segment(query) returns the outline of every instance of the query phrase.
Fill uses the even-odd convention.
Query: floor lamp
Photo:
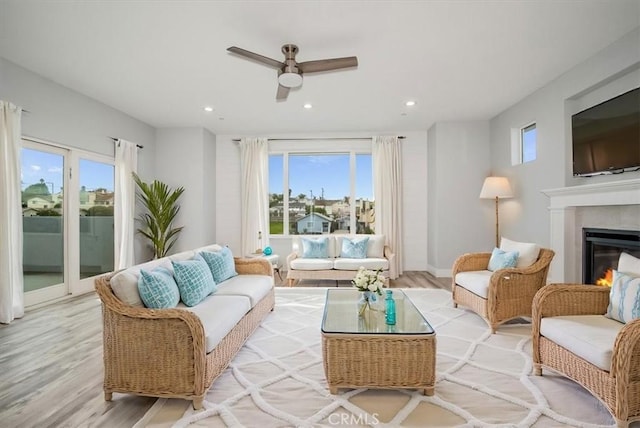
[[[499,248],[499,222],[498,205],[499,199],[512,198],[513,194],[510,184],[506,177],[487,177],[484,182],[480,195],[480,199],[495,199],[495,217],[496,221],[495,234],[495,246]]]

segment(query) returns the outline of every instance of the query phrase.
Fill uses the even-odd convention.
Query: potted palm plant
[[[134,173],[133,177],[138,189],[136,193],[137,198],[142,204],[147,211],[139,215],[139,219],[143,226],[136,231],[149,239],[154,252],[154,258],[161,258],[166,256],[175,243],[183,227],[173,227],[173,222],[180,209],[180,205],[177,202],[184,191],[183,186],[173,190],[165,183],[155,180],[151,183],[147,183],[141,180],[138,175]]]

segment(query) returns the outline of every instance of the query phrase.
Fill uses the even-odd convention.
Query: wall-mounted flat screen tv
[[[640,87],[573,115],[572,124],[573,174],[577,176],[586,176],[619,173],[627,171],[640,170]]]

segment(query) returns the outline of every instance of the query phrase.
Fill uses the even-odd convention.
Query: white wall
[[[155,129],[148,125],[106,105],[55,83],[0,57],[0,98],[28,110],[22,117],[22,135],[70,147],[110,156],[114,156],[114,141],[109,137],[122,138],[144,145],[144,149],[140,150],[138,170],[142,177],[149,177],[154,175],[155,141]],[[137,261],[145,260],[147,256],[142,240],[137,237],[135,250]]]
[[[174,226],[184,226],[171,254],[196,248],[215,242],[215,231],[212,226],[212,221],[215,222],[215,209],[212,209],[216,196],[215,190],[216,186],[215,179],[216,173],[215,136],[205,129],[197,127],[182,128],[161,128],[157,130],[156,143],[156,174],[154,178],[160,180],[174,189],[182,186],[186,189],[179,200],[180,211],[174,222]]]
[[[640,50],[637,45],[640,38],[640,27],[524,99],[491,120],[491,166],[494,173],[509,177],[514,188],[515,198],[502,205],[501,216],[504,220],[502,230],[504,235],[516,240],[535,242],[548,247],[550,240],[549,200],[540,190],[576,185],[628,179],[640,177],[640,172],[625,173],[621,175],[584,178],[573,178],[571,163],[571,114],[640,85],[638,70],[640,66]],[[536,122],[538,134],[537,160],[521,165],[511,166],[510,141],[511,129],[532,122]]]
[[[490,176],[489,123],[485,121],[469,121],[467,122],[440,122],[433,125],[428,132],[429,165],[428,206],[428,243],[429,247],[428,270],[437,277],[450,277],[453,263],[458,256],[467,252],[490,251],[494,246],[495,223],[495,202],[478,199],[485,176]]]
[[[404,220],[404,270],[426,270],[427,262],[426,186],[427,180],[426,172],[427,158],[426,132],[400,132],[396,134],[407,136],[402,142]],[[243,137],[243,135],[217,135],[216,140],[216,154],[217,158],[216,181],[217,202],[216,209],[216,235],[218,243],[228,245],[236,255],[241,249],[240,238],[241,229],[240,222],[241,209],[240,192],[240,166],[239,147],[232,139]],[[337,134],[330,133],[306,135],[264,135],[269,138],[305,138],[352,137],[375,135],[370,132],[349,133],[344,132]],[[275,254],[280,255],[282,264],[291,250],[291,238],[272,237],[270,242]],[[308,149],[308,145],[313,142],[303,141],[301,147]],[[323,150],[328,146],[324,143]]]

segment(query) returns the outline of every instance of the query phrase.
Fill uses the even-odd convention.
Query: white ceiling
[[[435,121],[489,119],[640,25],[640,0],[377,1],[58,1],[0,0],[0,56],[126,113],[155,127],[204,126],[216,134],[265,134],[352,131],[398,131],[425,130]],[[305,76],[301,89],[291,91],[287,102],[276,102],[277,71],[228,53],[225,48],[234,45],[281,61],[281,45],[295,42],[299,47],[298,61],[357,55],[359,68]],[[418,103],[414,108],[405,107],[404,102],[411,99]],[[202,110],[206,104],[216,108],[211,114]],[[311,110],[301,108],[306,102],[314,104]]]

